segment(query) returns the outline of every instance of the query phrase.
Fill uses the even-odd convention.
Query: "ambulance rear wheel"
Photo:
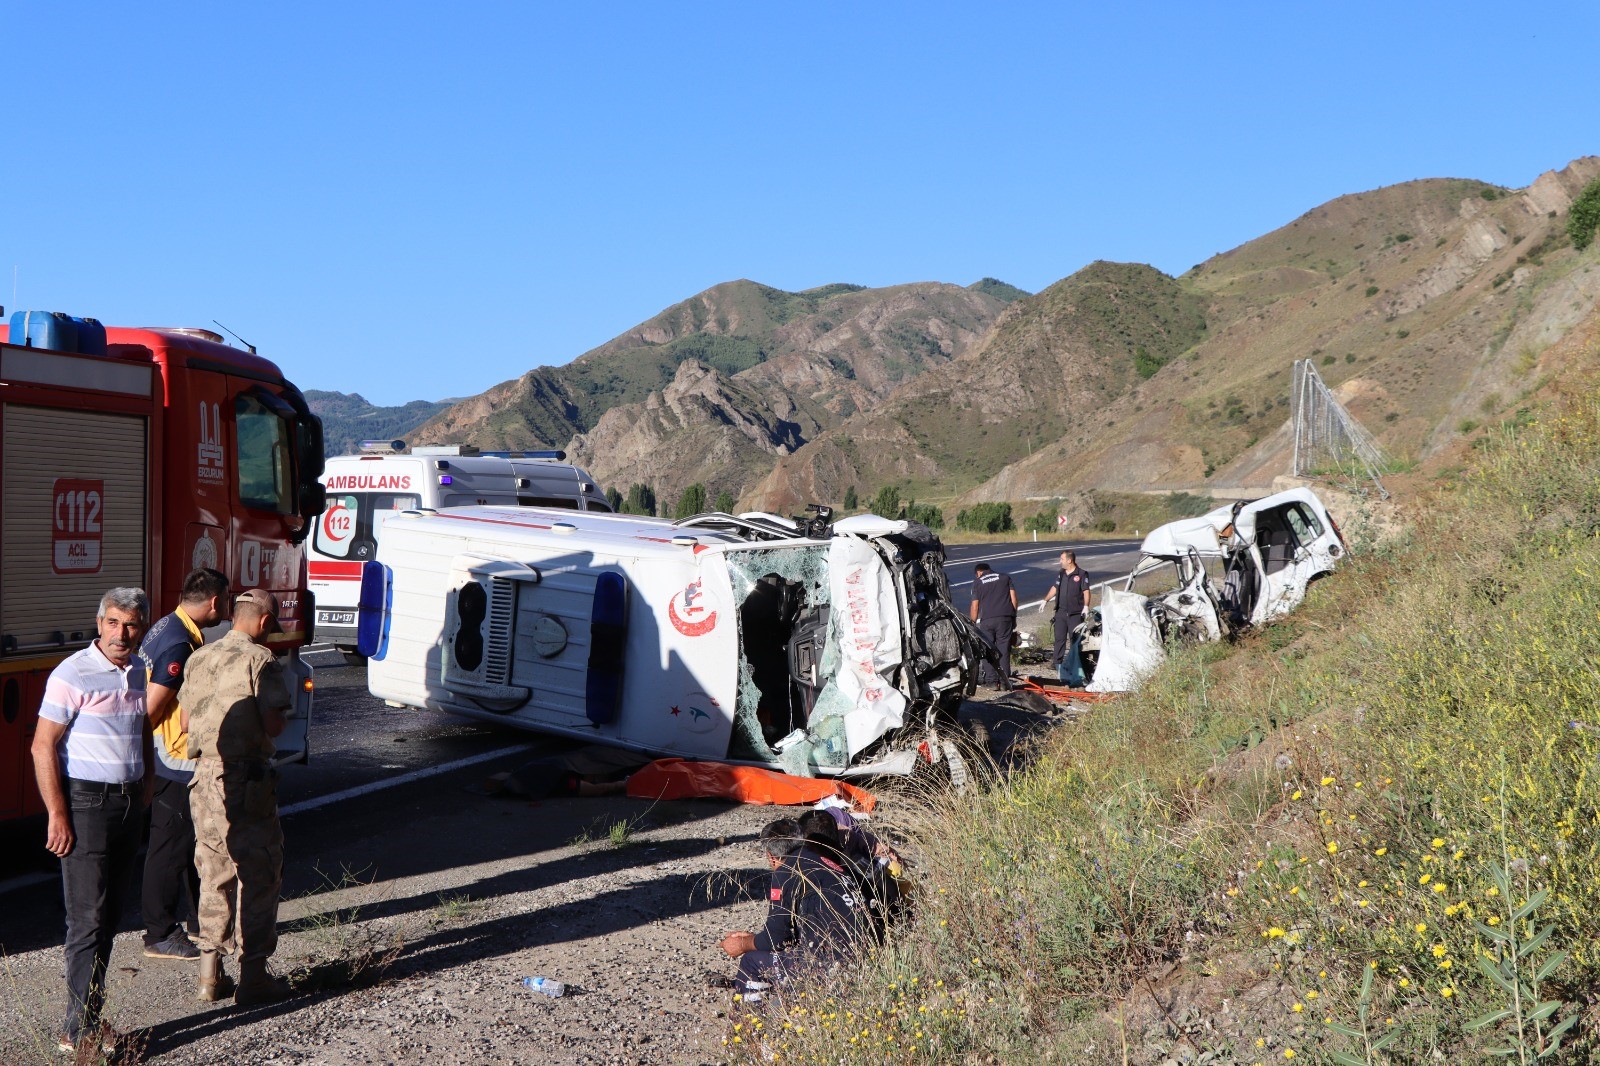
[[[347,647],[339,647],[348,667],[359,669],[365,669],[367,662],[367,657],[359,653],[356,649]]]

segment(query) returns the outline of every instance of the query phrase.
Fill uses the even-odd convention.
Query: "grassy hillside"
[[[855,975],[734,1020],[728,1040],[735,1061],[827,1062],[1159,1063],[1597,1061],[1596,999],[1600,991],[1600,783],[1597,779],[1600,627],[1600,317],[1591,316],[1557,347],[1564,376],[1450,463],[1397,539],[1374,542],[1359,510],[1342,515],[1355,552],[1336,575],[1314,586],[1303,610],[1236,643],[1180,649],[1145,689],[1060,727],[1028,769],[953,801],[931,798],[901,814],[921,876],[915,919]]]
[[[971,487],[1000,468],[1064,434],[1087,413],[1101,407],[1200,341],[1206,332],[1205,299],[1185,290],[1177,281],[1146,265],[1099,262],[1009,307],[982,343],[963,356],[924,374],[897,390],[889,400],[824,434],[796,456],[783,461],[759,491],[757,505],[792,506],[795,499],[838,499],[845,483],[872,488],[895,481],[915,495],[936,495]],[[882,447],[885,441],[899,441],[894,449]]]
[[[1030,295],[1027,291],[992,277],[986,277],[969,286],[969,289],[991,295],[1007,303],[1014,302]]]
[[[1600,172],[1600,160],[1586,157],[1517,191],[1454,178],[1418,181],[1338,198],[1269,233],[1195,267],[1178,280],[1207,301],[1208,335],[1195,349],[1080,421],[1070,432],[999,475],[983,492],[1001,498],[1093,488],[1125,489],[1260,486],[1288,468],[1290,437],[1279,433],[1288,418],[1288,379],[1293,361],[1310,358],[1400,468],[1425,458],[1477,425],[1496,420],[1537,384],[1540,353],[1593,306],[1600,291],[1600,256],[1573,250],[1565,230],[1569,199]]]

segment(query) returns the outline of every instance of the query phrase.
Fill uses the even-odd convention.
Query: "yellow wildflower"
[[[1338,845],[1336,841],[1329,841],[1325,848],[1329,854],[1336,854],[1338,850]]]
[[[1427,924],[1419,922],[1414,927],[1416,933],[1421,934],[1425,933],[1427,929]]]
[[[1292,1005],[1291,1010],[1296,1014],[1303,1012],[1305,1006],[1301,1003],[1297,1002]]]
[[[1431,950],[1434,957],[1443,957],[1447,952],[1447,948],[1441,944],[1434,944]]]
[[[1376,850],[1374,854],[1380,857],[1386,855],[1387,851],[1387,847],[1381,847]]]
[[[1432,838],[1431,845],[1432,848],[1437,849],[1444,846],[1445,842],[1442,838],[1436,838]]]
[[[1325,787],[1335,783],[1335,778],[1331,776],[1326,776],[1321,779],[1321,785]]]

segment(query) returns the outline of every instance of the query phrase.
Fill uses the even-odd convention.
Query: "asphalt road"
[[[974,564],[985,560],[996,570],[1010,576],[1017,592],[1019,605],[1025,610],[1042,602],[1059,569],[1059,553],[1065,550],[1075,551],[1078,565],[1096,584],[1128,574],[1138,560],[1141,540],[1079,541],[1041,539],[1038,543],[1026,542],[962,545],[947,548],[946,570],[958,608],[965,608],[969,600]]]

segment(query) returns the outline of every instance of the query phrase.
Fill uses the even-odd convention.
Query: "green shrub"
[[[995,533],[1009,531],[1015,528],[1010,503],[980,503],[959,512],[956,521],[957,528],[973,532]]]
[[[656,516],[657,499],[653,489],[644,484],[636,483],[630,489],[619,510],[625,513],[639,515]]]
[[[1374,285],[1369,285],[1365,291],[1365,295],[1369,298],[1376,295],[1380,290],[1378,286]]]
[[[682,519],[706,512],[707,493],[704,485],[698,482],[688,486],[680,496],[674,511],[674,519]]]
[[[1026,519],[1023,527],[1025,532],[1054,533],[1058,528],[1059,502],[1053,502],[1043,507],[1033,515]]]
[[[942,510],[937,506],[930,504],[920,504],[912,500],[904,508],[903,517],[911,521],[918,522],[932,530],[940,530],[944,528],[944,518]]]
[[[875,495],[870,506],[871,513],[887,519],[895,519],[899,517],[902,509],[901,499],[898,489],[893,486],[883,486]]]
[[[1575,248],[1582,252],[1591,243],[1600,225],[1600,177],[1589,183],[1574,201],[1569,212],[1567,232]]]
[[[1165,365],[1168,360],[1153,356],[1142,345],[1135,348],[1134,359],[1134,365],[1136,372],[1140,378],[1147,379],[1151,377]]]
[[[721,490],[717,495],[714,507],[716,511],[733,514],[738,503],[732,493],[727,490]]]
[[[859,509],[859,499],[855,486],[851,485],[846,490],[842,506],[842,509],[848,512],[853,512]]]

